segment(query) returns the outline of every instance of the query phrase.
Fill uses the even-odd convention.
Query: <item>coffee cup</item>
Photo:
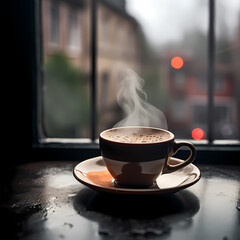
[[[115,183],[121,186],[128,187],[141,188],[150,186],[156,181],[157,177],[163,173],[170,173],[180,169],[191,163],[195,159],[196,153],[196,149],[192,143],[185,141],[176,142],[175,139],[174,134],[169,131],[157,128],[137,126],[136,127],[130,126],[132,127],[122,127],[109,129],[101,132],[99,137],[101,154],[105,164],[109,172],[115,180]],[[181,147],[185,147],[189,148],[190,152],[188,159],[176,165],[170,165],[168,162],[169,157],[173,156]]]

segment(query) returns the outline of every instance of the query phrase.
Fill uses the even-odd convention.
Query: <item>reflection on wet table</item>
[[[3,230],[8,234],[9,238],[22,239],[87,239],[159,239],[159,236],[163,239],[239,239],[240,233],[240,173],[240,167],[220,166],[198,166],[201,171],[202,177],[196,184],[175,194],[165,195],[150,195],[142,196],[116,195],[112,193],[104,193],[93,190],[79,183],[73,176],[72,171],[77,162],[40,162],[19,166],[11,186],[10,196],[1,205],[1,215],[5,222]]]

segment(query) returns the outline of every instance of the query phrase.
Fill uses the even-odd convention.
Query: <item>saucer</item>
[[[188,187],[194,184],[200,179],[201,175],[200,171],[194,164],[190,164],[183,168],[174,172],[160,175],[152,186],[145,188],[128,188],[119,186],[115,184],[114,180],[108,171],[101,156],[93,158],[84,161],[80,163],[74,168],[73,173],[74,177],[80,182],[85,185],[93,189],[103,192],[108,192],[118,194],[160,194],[173,193]],[[171,157],[168,162],[172,165],[178,164],[184,161],[182,160]]]

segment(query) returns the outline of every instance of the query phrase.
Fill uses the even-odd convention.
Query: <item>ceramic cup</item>
[[[150,186],[154,183],[158,176],[163,173],[169,173],[180,169],[191,163],[195,158],[196,150],[193,144],[185,141],[177,142],[175,140],[174,134],[166,130],[149,127],[122,127],[118,128],[114,128],[106,130],[100,133],[100,138],[99,136],[101,154],[108,170],[119,186],[140,188]],[[182,147],[187,147],[190,151],[190,155],[187,160],[177,165],[170,165],[167,160],[178,151]]]

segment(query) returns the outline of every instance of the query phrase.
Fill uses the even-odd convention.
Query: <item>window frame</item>
[[[31,98],[32,102],[32,148],[31,152],[36,160],[77,160],[81,161],[91,157],[100,156],[100,151],[96,133],[96,120],[97,115],[96,100],[96,92],[97,84],[96,80],[97,50],[97,33],[96,29],[97,25],[97,8],[98,0],[91,0],[91,34],[90,39],[91,53],[91,67],[90,82],[91,88],[90,92],[91,102],[91,139],[58,139],[46,138],[41,124],[43,115],[42,108],[42,79],[44,75],[42,67],[42,41],[41,0],[28,1],[30,8],[23,11],[32,11],[34,14],[29,13],[30,21],[32,24],[27,25],[31,34],[36,37],[31,37],[32,44],[31,53],[31,58],[33,65],[28,67],[32,74]],[[198,152],[196,160],[196,163],[221,164],[240,164],[240,140],[213,140],[213,111],[214,104],[213,100],[214,86],[214,74],[215,76],[214,65],[215,61],[214,56],[215,43],[214,34],[214,18],[215,0],[209,0],[209,21],[208,44],[208,72],[207,76],[208,82],[208,140],[198,141],[190,140],[196,147]],[[183,149],[178,152],[178,157],[186,157],[187,151]]]

